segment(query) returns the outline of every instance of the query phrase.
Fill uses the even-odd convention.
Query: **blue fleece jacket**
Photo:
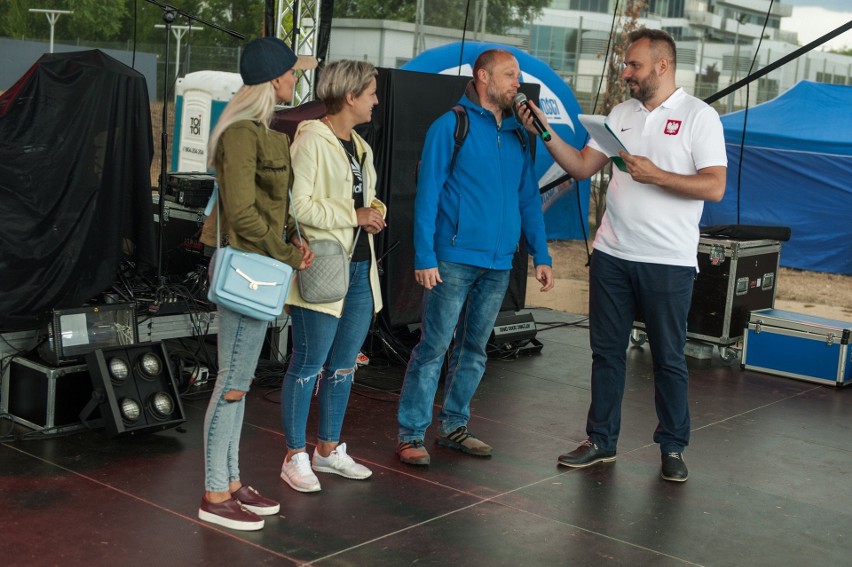
[[[415,269],[437,268],[439,260],[499,270],[511,269],[514,255],[522,232],[535,265],[552,265],[548,252],[541,203],[528,143],[526,152],[514,130],[523,128],[511,114],[504,116],[499,130],[493,113],[474,102],[475,92],[470,85],[459,103],[467,109],[470,125],[468,135],[457,156],[452,172],[449,167],[453,152],[456,117],[452,110],[439,117],[429,128],[422,154],[415,201],[415,225],[414,229]]]

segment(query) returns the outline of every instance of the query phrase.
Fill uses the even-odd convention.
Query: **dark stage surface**
[[[852,440],[850,391],[729,368],[716,356],[711,360],[690,360],[693,440],[685,455],[691,477],[684,485],[659,479],[659,453],[651,438],[656,423],[649,349],[631,347],[618,460],[579,471],[556,466],[556,457],[583,441],[591,362],[587,330],[579,325],[539,331],[543,352],[513,360],[492,360],[472,406],[471,431],[494,447],[494,457],[481,460],[433,445],[434,425],[427,437],[432,466],[417,468],[401,464],[394,455],[397,394],[364,387],[399,389],[404,368],[376,360],[358,372],[342,437],[355,457],[375,471],[371,479],[361,482],[321,473],[322,492],[298,494],[278,478],[285,450],[275,389],[256,387],[249,396],[241,452],[242,481],[281,501],[281,514],[268,517],[262,532],[233,532],[197,521],[197,507],[203,491],[202,425],[207,395],[184,400],[188,420],[183,427],[136,439],[107,439],[102,430],[79,432],[60,438],[19,440],[0,444],[0,553],[4,566],[147,565],[438,565],[848,565],[852,556]],[[536,323],[577,321],[573,315],[536,310]],[[28,431],[2,420],[0,433]],[[316,432],[314,408],[308,434]]]

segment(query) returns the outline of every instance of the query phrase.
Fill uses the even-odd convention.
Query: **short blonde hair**
[[[344,105],[346,96],[350,94],[358,96],[363,93],[378,73],[374,65],[366,61],[346,60],[330,62],[320,70],[320,74],[316,89],[316,97],[325,103],[327,114],[335,114],[341,111]]]

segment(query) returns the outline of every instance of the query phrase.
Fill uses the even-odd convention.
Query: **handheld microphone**
[[[519,104],[527,107],[533,120],[533,125],[543,141],[547,142],[551,140],[551,134],[546,129],[538,117],[529,105],[529,102],[525,94],[520,92],[515,95],[514,101],[517,106]]]

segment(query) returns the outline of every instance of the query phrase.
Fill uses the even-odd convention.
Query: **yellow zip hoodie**
[[[347,154],[330,129],[320,120],[303,121],[298,127],[291,148],[292,164],[294,176],[291,216],[297,217],[302,234],[308,241],[322,239],[335,239],[347,251],[352,250],[357,224],[354,201],[352,197],[353,177]],[[386,206],[374,196],[377,174],[374,166],[372,148],[353,130],[352,135],[358,157],[366,152],[362,174],[365,190],[364,201],[366,205],[380,212],[384,218],[386,214]],[[340,317],[344,300],[323,304],[306,303],[300,296],[297,281],[294,277],[287,300],[287,305],[294,305]],[[374,312],[381,311],[382,303],[375,254],[373,235],[368,234],[371,253],[370,279],[374,303]]]

